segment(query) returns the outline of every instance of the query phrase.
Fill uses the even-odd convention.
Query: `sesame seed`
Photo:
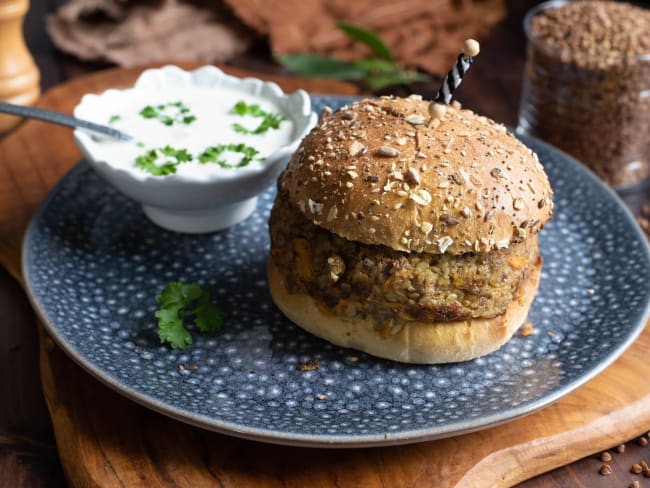
[[[327,221],[330,222],[336,218],[338,213],[338,210],[336,206],[334,206],[330,208],[329,213],[328,211]]]
[[[308,199],[308,205],[309,209],[312,214],[319,214],[322,212],[324,205],[321,203],[316,202],[311,199]]]
[[[414,192],[409,195],[409,198],[416,202],[417,204],[422,205],[428,205],[433,200],[430,194],[426,189],[421,189],[420,191]]]
[[[496,167],[490,171],[490,175],[498,179],[502,178],[506,178],[505,177],[504,171],[497,167]]]
[[[441,253],[445,253],[448,248],[453,244],[453,239],[452,239],[448,236],[444,236],[442,237],[436,241],[438,246]]]
[[[377,149],[376,153],[378,156],[385,157],[395,157],[399,156],[400,152],[395,149],[391,147],[387,146],[381,146]]]
[[[409,167],[406,173],[406,180],[408,181],[415,186],[419,185],[420,183],[420,178],[418,172],[414,169],[415,168]]]
[[[353,157],[365,154],[367,151],[367,147],[357,141],[354,141],[351,145],[349,149],[349,154]]]
[[[458,170],[451,175],[452,180],[457,184],[462,185],[466,184],[468,178],[466,173],[461,169]]]
[[[407,122],[413,125],[423,125],[424,123],[424,117],[420,115],[416,114],[411,114],[405,118],[406,122]]]

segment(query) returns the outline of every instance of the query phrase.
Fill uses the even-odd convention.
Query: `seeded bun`
[[[535,154],[507,131],[505,127],[470,111],[448,106],[444,117],[429,122],[428,103],[417,96],[401,99],[385,97],[363,100],[321,118],[319,125],[305,138],[281,177],[280,186],[288,192],[291,203],[316,224],[342,237],[367,244],[380,244],[400,251],[460,254],[468,252],[483,252],[506,247],[536,234],[552,214],[552,192],[546,175]]]
[[[268,277],[271,294],[275,303],[286,316],[302,328],[334,344],[363,351],[375,356],[402,362],[421,364],[435,364],[470,360],[487,354],[496,350],[509,340],[525,319],[539,283],[541,259],[538,259],[530,274],[520,287],[519,293],[503,314],[493,318],[446,322],[429,322],[409,321],[395,334],[379,334],[372,320],[359,318],[351,319],[323,308],[311,297],[304,293],[289,293],[283,277],[271,260],[268,266]]]

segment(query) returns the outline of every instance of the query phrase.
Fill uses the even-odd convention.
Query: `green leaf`
[[[336,24],[336,27],[352,39],[360,42],[364,44],[368,47],[380,58],[387,61],[394,61],[394,57],[389,49],[378,36],[369,30],[353,24],[340,22]]]
[[[188,149],[180,149],[176,151],[175,158],[176,158],[178,162],[188,162],[192,160],[193,158],[191,154],[186,150]]]
[[[249,129],[238,123],[233,123],[231,126],[234,131],[238,133],[247,134],[251,133],[250,132]]]
[[[375,33],[356,25],[347,23],[336,23],[337,27],[350,38],[369,47],[376,57],[347,62],[317,55],[307,54],[284,56],[279,56],[275,59],[286,68],[302,76],[317,76],[352,81],[363,81],[370,88],[374,90],[390,85],[407,84],[417,81],[429,81],[429,77],[414,70],[403,69],[396,61],[391,51]]]
[[[401,70],[400,66],[395,62],[374,58],[369,58],[367,59],[362,59],[353,61],[353,64],[366,72],[366,76],[368,77],[382,74],[393,73]]]
[[[238,115],[243,115],[247,114],[248,106],[245,101],[241,100],[237,102],[236,102],[235,106],[231,109],[231,112]]]
[[[238,144],[222,144],[206,148],[198,157],[199,162],[204,164],[209,163],[217,163],[223,168],[237,168],[247,166],[257,155],[259,151],[253,147],[242,143]],[[227,151],[241,153],[243,156],[239,162],[233,165],[220,158],[221,154]]]
[[[156,311],[155,315],[158,319],[158,333],[161,343],[169,343],[173,349],[183,349],[188,345],[192,344],[192,338],[190,334],[183,325],[183,321],[179,316],[179,308],[172,307],[162,310]]]
[[[308,54],[277,56],[275,60],[288,69],[301,76],[310,77],[317,77],[350,80],[361,80],[365,78],[366,72],[355,65],[354,63],[342,61],[318,55]]]
[[[239,133],[256,135],[264,133],[270,129],[278,129],[281,122],[286,119],[280,114],[269,113],[264,111],[256,104],[247,105],[244,101],[238,101],[230,112],[234,114],[243,116],[246,115],[263,119],[259,126],[254,129],[249,129],[238,123],[233,123],[231,126],[234,131]]]
[[[189,113],[190,111],[188,107],[181,101],[177,101],[158,105],[155,107],[149,105],[143,108],[139,113],[142,117],[149,119],[155,119],[167,126],[171,126],[175,124],[183,124],[188,125],[196,120],[195,116]]]
[[[195,323],[198,329],[203,332],[209,332],[219,330],[223,325],[223,312],[218,307],[211,303],[210,295],[206,292],[203,292],[201,296],[199,305],[193,312],[195,315]]]
[[[145,106],[139,113],[142,117],[147,118],[155,118],[158,116],[158,112],[154,107],[150,106]]]
[[[148,151],[144,154],[136,158],[135,161],[136,166],[146,171],[155,176],[162,176],[175,173],[176,171],[176,165],[171,163],[165,163],[161,165],[155,164],[158,159],[158,155],[155,149],[153,149]]]
[[[216,162],[218,158],[223,151],[223,148],[220,146],[212,146],[214,147],[209,147],[204,150],[198,157],[200,163],[204,164],[212,162]]]
[[[121,116],[119,115],[111,115],[108,122],[111,124],[121,119]]]
[[[165,288],[156,298],[160,306],[155,315],[158,320],[158,333],[161,343],[168,343],[172,348],[183,349],[188,345],[192,344],[192,338],[190,333],[185,327],[184,323],[186,316],[191,314],[195,316],[195,324],[200,331],[205,332],[215,331],[221,328],[223,324],[223,314],[219,308],[211,302],[210,295],[197,284],[191,283],[171,282],[166,284]],[[193,310],[188,310],[191,303],[198,301],[198,306]]]
[[[193,157],[185,148],[176,149],[168,145],[164,147],[156,149],[152,149],[135,158],[135,165],[155,176],[163,176],[176,173],[176,167],[182,163],[192,161]],[[160,162],[161,156],[167,159]]]
[[[239,115],[249,115],[253,117],[263,117],[268,114],[262,110],[258,104],[248,104],[244,101],[240,99],[231,110],[231,113]]]
[[[399,70],[397,71],[368,77],[366,81],[370,89],[377,90],[387,86],[398,85],[402,84],[405,85],[418,81],[428,81],[429,79],[426,75],[412,70]]]

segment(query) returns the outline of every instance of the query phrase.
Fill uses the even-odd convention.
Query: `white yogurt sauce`
[[[186,149],[194,157],[194,161],[178,164],[175,174],[200,180],[230,173],[234,174],[259,170],[263,167],[263,160],[277,149],[289,143],[293,139],[294,124],[274,103],[266,99],[236,90],[220,88],[194,88],[187,90],[176,88],[167,88],[147,93],[140,90],[124,91],[123,103],[109,108],[110,113],[98,114],[98,122],[118,129],[134,137],[134,142],[124,142],[108,139],[96,139],[96,159],[105,161],[114,167],[141,174],[151,174],[135,165],[135,159],[148,151],[169,145],[175,149]],[[223,168],[215,163],[198,163],[198,156],[209,147],[230,143],[237,144],[243,143],[258,150],[255,160],[242,168]],[[234,131],[231,125],[238,123],[252,131],[262,122],[262,118],[231,113],[233,107],[241,99],[249,105],[257,104],[264,112],[283,115],[284,119],[278,129],[270,129],[260,134],[244,134]],[[186,115],[192,115],[197,118],[189,124],[180,123],[169,126],[154,118],[148,119],[139,114],[145,106],[155,106],[180,101],[190,110]],[[220,157],[229,164],[238,164],[243,154],[226,151]],[[115,122],[107,123],[113,115],[120,117]],[[160,158],[155,164],[163,164]]]

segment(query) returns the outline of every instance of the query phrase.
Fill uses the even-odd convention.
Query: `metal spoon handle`
[[[0,113],[4,113],[14,115],[21,117],[36,119],[72,128],[80,128],[101,135],[124,141],[129,141],[133,139],[131,136],[113,128],[80,119],[57,112],[48,110],[0,102]]]

